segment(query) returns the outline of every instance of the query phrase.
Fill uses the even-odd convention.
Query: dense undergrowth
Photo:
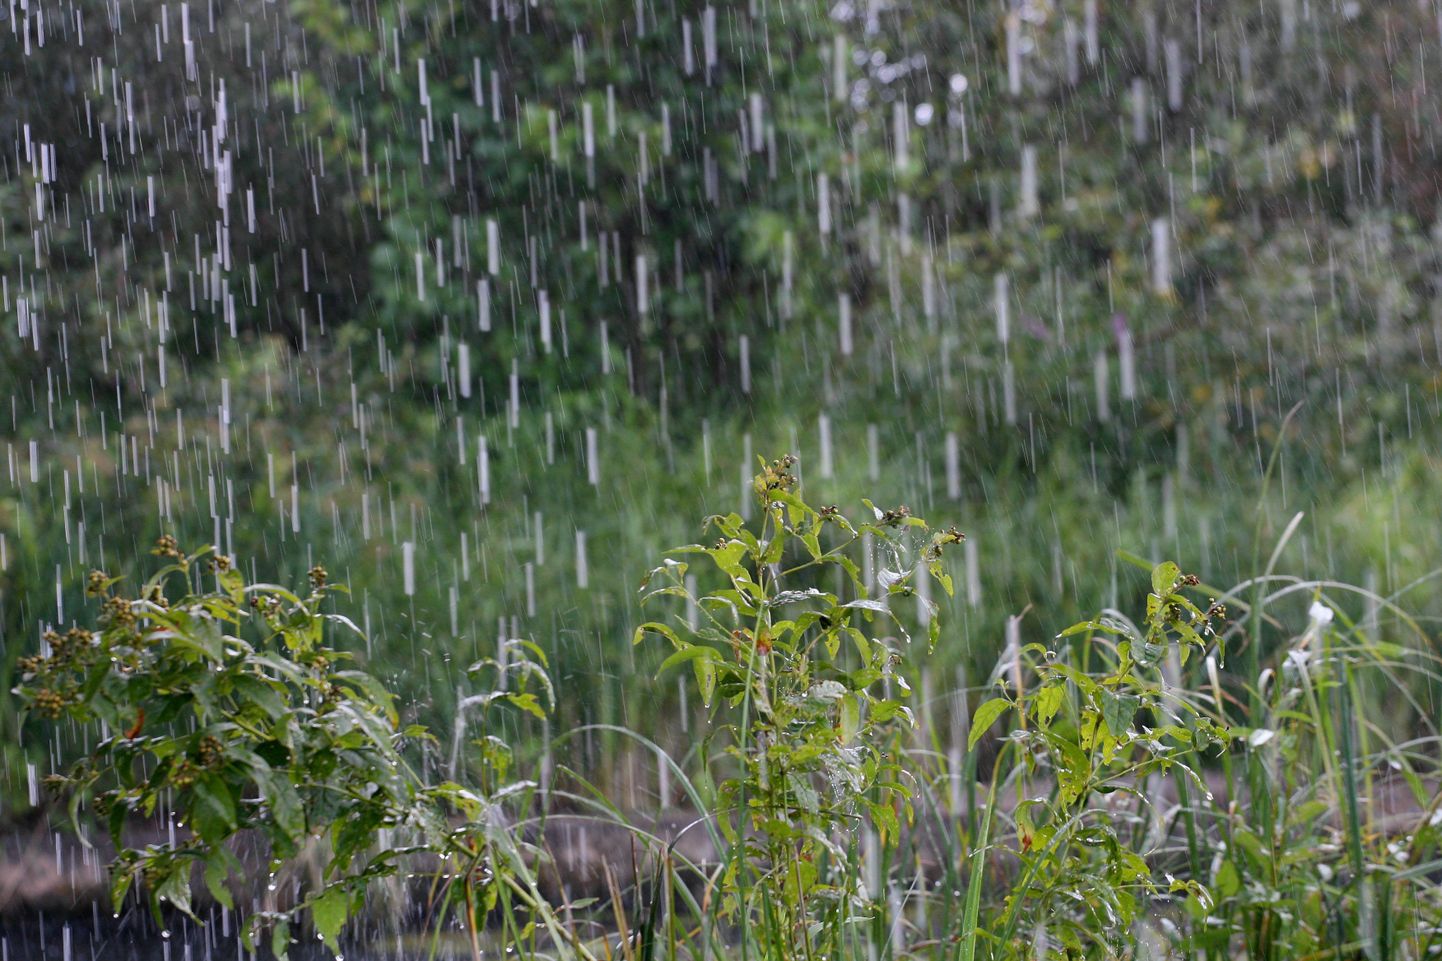
[[[356,631],[317,567],[307,596],[247,580],[222,557],[182,556],[168,539],[157,550],[174,561],[134,592],[97,573],[89,586],[103,600],[96,629],[47,636],[44,650],[24,662],[20,697],[33,715],[71,720],[91,750],[73,771],[52,781],[79,826],[106,821],[122,840],[129,818],[173,817],[193,835],[122,855],[114,867],[116,908],[131,894],[148,897],[159,918],[190,910],[192,865],[223,904],[241,866],[228,846],[244,825],[264,834],[277,866],[320,837],[326,872],[298,905],[248,912],[252,930],[269,929],[277,951],[307,922],[332,946],[347,942],[346,921],[376,911],[373,888],[394,874],[428,864],[431,936],[462,932],[477,955],[493,949],[534,957],[835,959],[1306,958],[1425,959],[1442,955],[1442,825],[1436,695],[1442,672],[1432,633],[1393,598],[1333,580],[1281,576],[1275,564],[1302,522],[1289,524],[1257,576],[1222,590],[1168,562],[1154,565],[1136,602],[1106,608],[1041,642],[1025,642],[1015,622],[990,675],[941,695],[923,670],[950,629],[942,600],[952,594],[962,532],[929,526],[906,508],[864,506],[864,520],[802,499],[792,457],[766,465],[752,483],[750,511],[710,517],[707,542],[674,551],[643,582],[644,601],[664,615],[637,627],[636,644],[667,649],[653,684],[671,685],[680,669],[699,711],[692,749],[672,756],[642,732],[611,725],[538,740],[555,705],[543,651],[518,641],[472,667],[463,698],[478,726],[458,717],[453,745],[401,721],[382,685],[347,665],[330,634]],[[643,875],[625,893],[610,879],[609,908],[544,896],[539,881],[549,860],[534,831],[558,804],[576,816],[626,822],[628,806],[569,764],[562,742],[599,731],[656,759],[712,844],[709,857],[689,858],[634,826]]]
[[[695,517],[744,509],[752,449],[802,452],[813,496],[845,504],[870,496],[967,520],[974,558],[932,662],[938,676],[984,676],[1013,616],[1029,641],[1143,588],[1146,574],[1116,562],[1116,550],[1183,558],[1219,585],[1254,574],[1296,510],[1307,512],[1278,569],[1325,572],[1438,617],[1442,596],[1428,580],[1442,546],[1426,512],[1439,435],[1435,120],[1440,108],[1435,16],[1413,0],[1301,5],[1224,0],[1193,9],[1152,3],[903,4],[871,17],[849,2],[751,3],[729,15],[708,0],[656,6],[625,0],[487,5],[240,1],[210,11],[182,43],[171,6],[77,0],[75,16],[12,16],[0,120],[18,144],[0,179],[0,273],[15,335],[0,341],[8,414],[0,425],[0,689],[8,690],[41,622],[67,630],[91,566],[114,566],[163,532],[243,558],[250,579],[294,583],[321,557],[354,589],[371,669],[397,692],[405,714],[446,727],[467,666],[513,635],[547,647],[560,693],[556,725],[648,726],[658,696],[675,717],[682,696],[641,684],[660,657],[616,643],[639,617],[630,588],[658,549],[696,537]],[[21,803],[41,746],[20,744],[15,704],[0,698],[0,799]],[[1273,450],[1283,451],[1269,488],[1261,478]]]

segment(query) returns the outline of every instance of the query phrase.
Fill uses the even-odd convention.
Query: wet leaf
[[[310,904],[311,915],[317,932],[332,951],[339,952],[338,936],[348,917],[349,900],[344,888],[339,885],[332,885]]]
[[[968,749],[974,749],[979,740],[998,719],[1012,707],[1011,701],[1001,697],[995,697],[980,704],[973,714],[968,742]]]

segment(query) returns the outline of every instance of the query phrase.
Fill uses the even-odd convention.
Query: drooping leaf
[[[297,845],[306,832],[306,818],[300,797],[285,771],[265,767],[255,770],[256,780],[261,792],[262,799],[268,807],[272,819],[283,835],[292,845]]]
[[[715,649],[702,644],[688,644],[668,656],[662,663],[658,669],[658,675],[682,664],[699,659],[724,660],[723,655]]]
[[[206,861],[203,875],[206,886],[211,895],[216,901],[230,910],[234,910],[234,903],[227,882],[233,871],[227,857],[233,858],[228,849],[221,847]]]
[[[704,706],[709,709],[716,686],[716,663],[710,659],[699,658],[692,662]]]
[[[134,874],[129,865],[121,862],[112,867],[110,882],[110,898],[112,911],[118,914],[121,910],[126,895],[129,891],[134,879]]]
[[[169,864],[164,878],[154,890],[154,897],[169,903],[182,912],[193,917],[191,906],[190,865],[189,861],[174,861]]]
[[[1012,705],[1011,701],[1002,697],[996,697],[983,702],[976,710],[973,715],[968,742],[968,750],[973,749],[984,734]]]
[[[675,631],[669,626],[659,622],[651,621],[642,624],[636,628],[633,637],[633,645],[640,644],[647,632],[659,634],[667,638],[678,650],[685,646]]]
[[[215,844],[227,838],[236,828],[236,804],[229,785],[219,775],[207,774],[196,781],[192,789],[191,821],[196,833],[208,843]]]
[[[278,961],[286,961],[291,940],[289,922],[284,919],[277,921],[271,935],[271,948]]]
[[[311,916],[317,932],[332,951],[339,952],[338,936],[347,919],[349,910],[349,897],[341,885],[332,885],[310,904]]]

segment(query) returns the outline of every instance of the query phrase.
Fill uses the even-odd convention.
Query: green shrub
[[[244,870],[230,844],[244,828],[259,832],[275,870],[316,840],[324,842],[323,880],[296,910],[252,913],[246,941],[270,926],[272,951],[284,957],[295,921],[305,913],[331,949],[371,883],[407,869],[420,854],[442,859],[442,919],[453,909],[470,930],[474,946],[485,915],[501,907],[517,940],[525,935],[510,909],[515,902],[560,935],[529,870],[535,855],[521,848],[502,810],[534,785],[510,777],[510,747],[492,733],[482,740],[478,791],[450,782],[429,784],[409,762],[406,747],[434,740],[422,726],[402,726],[391,696],[374,678],[347,665],[351,656],[327,643],[331,630],[360,634],[348,617],[324,609],[338,590],[321,567],[312,567],[304,596],[273,584],[248,584],[226,557],[180,553],[173,538],[163,536],[154,551],[169,562],[130,598],[113,593],[117,580],[93,571],[87,587],[102,603],[96,629],[47,634],[42,652],[23,661],[19,695],[29,711],[44,718],[100,724],[100,738],[68,774],[50,779],[67,797],[74,822],[86,811],[107,823],[119,853],[110,870],[115,911],[133,886],[143,890],[157,923],[163,926],[162,903],[192,917],[192,872],[198,868],[213,898],[233,908],[230,887]],[[508,663],[478,661],[471,672],[495,672],[496,690],[476,697],[483,710],[503,703],[542,717],[551,705],[543,658],[536,648],[518,642],[507,645]],[[125,847],[124,836],[131,818],[153,816],[166,810],[189,835],[138,850]],[[382,829],[405,842],[377,844]]]

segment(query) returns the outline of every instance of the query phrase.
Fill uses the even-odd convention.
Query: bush
[[[270,926],[272,951],[284,957],[295,920],[305,913],[331,949],[371,883],[409,868],[418,854],[443,860],[442,919],[453,908],[473,937],[488,911],[517,902],[559,934],[529,872],[528,855],[511,832],[502,808],[534,785],[509,778],[509,746],[492,734],[482,743],[479,792],[451,782],[429,784],[408,760],[406,748],[434,740],[423,727],[401,725],[390,694],[370,675],[347,666],[351,656],[327,643],[331,631],[360,632],[347,617],[324,609],[339,589],[320,566],[310,569],[310,591],[302,596],[275,584],[248,584],[227,558],[205,550],[186,556],[165,536],[153,551],[169,562],[130,598],[113,593],[117,580],[97,571],[89,575],[88,592],[102,601],[96,629],[47,634],[41,654],[25,659],[19,695],[30,712],[44,718],[99,724],[100,738],[85,758],[50,784],[66,794],[76,828],[83,810],[106,822],[119,854],[111,867],[115,911],[133,886],[142,889],[159,926],[164,903],[192,917],[192,874],[197,868],[213,898],[233,909],[230,887],[244,871],[232,845],[243,829],[260,833],[275,869],[318,839],[325,842],[323,880],[294,911],[264,911],[251,915],[246,942]],[[486,659],[472,666],[472,674],[495,671],[497,689],[471,699],[485,710],[504,703],[542,717],[551,705],[543,655],[532,646],[514,642],[505,665]],[[131,818],[153,816],[166,811],[190,835],[139,850],[124,847],[124,834]],[[379,844],[381,830],[407,843]]]

